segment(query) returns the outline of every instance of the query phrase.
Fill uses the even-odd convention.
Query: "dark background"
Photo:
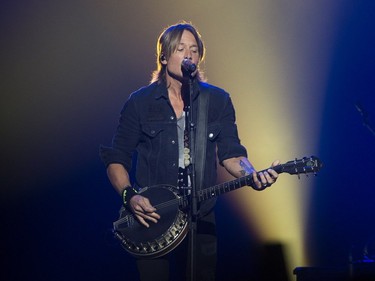
[[[0,21],[2,42],[1,51],[1,213],[1,280],[136,280],[134,262],[116,243],[111,235],[111,224],[119,209],[119,199],[108,183],[104,168],[98,156],[99,144],[109,144],[117,122],[118,114],[129,93],[147,83],[154,65],[154,49],[156,37],[164,26],[180,20],[166,11],[169,3],[126,2],[114,1],[107,5],[100,1],[34,1],[6,1],[1,4]],[[336,1],[341,4],[342,13],[336,35],[324,98],[324,109],[320,128],[319,157],[324,160],[324,169],[314,181],[314,191],[311,198],[307,225],[306,242],[313,266],[346,266],[351,253],[354,259],[362,259],[364,247],[368,245],[369,255],[375,256],[375,201],[374,182],[375,136],[363,124],[363,118],[354,105],[359,103],[367,114],[369,123],[375,123],[375,30],[375,1]],[[248,235],[242,222],[233,219],[236,215],[225,197],[218,200],[218,215],[220,280],[244,280],[244,276],[251,276],[258,261],[256,254],[259,247]]]

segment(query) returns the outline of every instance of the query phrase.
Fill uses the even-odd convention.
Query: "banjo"
[[[188,232],[189,226],[188,211],[189,195],[180,195],[176,187],[169,185],[155,185],[157,186],[146,187],[140,190],[139,194],[148,198],[156,209],[161,218],[156,224],[152,223],[148,229],[139,223],[131,211],[126,208],[122,207],[119,212],[119,218],[113,224],[113,234],[120,242],[123,248],[132,255],[136,257],[149,258],[156,258],[165,255],[177,247],[184,239]],[[272,167],[278,173],[287,173],[293,175],[316,173],[322,166],[321,160],[314,156],[297,159]],[[202,189],[197,191],[198,203],[245,186],[253,186],[253,177],[251,174],[240,178],[207,188]]]

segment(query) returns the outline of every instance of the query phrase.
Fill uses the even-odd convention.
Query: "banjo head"
[[[153,206],[157,209],[156,211],[161,217],[157,223],[149,223],[150,227],[147,228],[139,223],[132,213],[123,207],[120,210],[120,216],[118,220],[113,223],[113,230],[115,237],[119,239],[124,249],[134,256],[146,258],[155,258],[166,254],[179,245],[185,237],[187,233],[188,226],[187,214],[180,209],[180,205],[181,199],[173,186],[162,185],[151,187],[147,187],[141,190],[139,194],[148,198]]]

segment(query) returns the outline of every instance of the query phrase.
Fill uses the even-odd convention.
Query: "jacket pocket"
[[[144,134],[151,138],[153,138],[159,135],[164,129],[165,128],[161,125],[163,124],[154,124],[146,123],[148,124],[143,124],[141,125],[142,131]]]

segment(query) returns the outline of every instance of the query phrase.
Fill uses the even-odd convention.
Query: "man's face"
[[[198,46],[194,36],[190,31],[184,30],[182,34],[180,42],[175,50],[168,59],[163,63],[167,64],[167,69],[170,74],[177,77],[183,77],[181,66],[182,62],[185,58],[191,59],[193,63],[197,65],[199,61],[199,57]],[[197,70],[191,75],[193,76],[196,74]]]

